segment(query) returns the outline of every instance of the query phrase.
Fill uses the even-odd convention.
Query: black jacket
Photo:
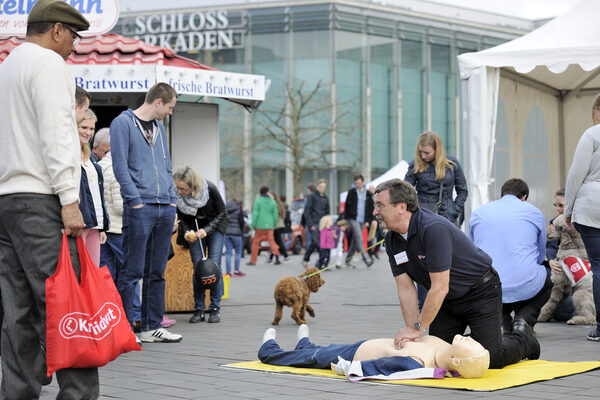
[[[325,194],[321,195],[319,191],[315,190],[309,195],[307,197],[306,205],[304,210],[304,214],[306,222],[307,227],[315,226],[319,226],[320,219],[324,216],[330,214],[330,207],[328,198]]]
[[[239,203],[233,201],[229,201],[226,206],[227,213],[228,223],[225,234],[232,236],[242,236],[243,232],[244,224],[244,213]]]
[[[464,204],[468,195],[467,182],[459,162],[455,157],[448,156],[449,160],[455,163],[451,169],[446,168],[446,174],[443,180],[442,201],[442,209],[440,214],[452,221],[463,218]],[[438,202],[440,190],[440,181],[436,180],[435,167],[431,164],[423,172],[414,174],[414,161],[411,161],[404,180],[414,186],[417,192],[420,207],[431,209],[428,205],[434,205]],[[457,197],[453,200],[453,190],[456,190]]]
[[[358,192],[356,188],[351,188],[348,192],[345,204],[344,211],[344,218],[350,220],[356,220],[357,216]],[[373,219],[374,203],[372,195],[366,188],[364,189],[366,192],[364,222],[368,222],[370,223]]]
[[[216,230],[225,234],[228,223],[227,212],[221,196],[216,186],[211,182],[207,180],[208,186],[209,198],[205,206],[198,209],[196,216],[185,214],[178,209],[177,214],[179,218],[179,222],[177,244],[187,246],[187,242],[184,238],[185,232],[189,230],[197,231],[195,219],[199,229],[204,229],[208,236]]]

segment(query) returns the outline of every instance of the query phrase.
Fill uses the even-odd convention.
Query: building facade
[[[456,63],[456,55],[494,46],[517,37],[535,28],[531,21],[415,0],[393,1],[306,0],[292,1],[257,0],[243,1],[226,0],[221,2],[199,1],[194,8],[185,7],[182,1],[171,4],[169,11],[159,2],[148,1],[122,10],[121,17],[113,32],[141,39],[148,43],[173,48],[181,55],[225,71],[263,75],[272,81],[266,100],[257,112],[251,114],[225,101],[211,100],[219,104],[221,178],[225,183],[228,196],[250,201],[260,186],[266,185],[289,201],[300,196],[307,184],[323,177],[330,182],[329,193],[335,204],[339,193],[350,188],[355,173],[362,173],[367,181],[378,176],[403,159],[409,161],[414,158],[417,135],[430,129],[440,134],[448,153],[462,157],[460,105],[461,90]]]

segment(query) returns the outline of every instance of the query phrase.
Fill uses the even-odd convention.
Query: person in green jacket
[[[274,239],[274,231],[278,216],[276,201],[269,196],[269,189],[266,185],[260,188],[260,195],[255,201],[252,214],[252,222],[251,226],[255,232],[252,242],[250,262],[246,265],[255,265],[256,263],[261,241],[268,240],[271,251],[275,258],[275,265],[280,264],[279,255],[279,248]]]

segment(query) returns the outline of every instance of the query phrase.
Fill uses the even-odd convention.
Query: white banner
[[[232,73],[220,71],[191,69],[178,67],[173,67],[157,65],[157,81],[168,83],[175,89],[178,94],[252,100],[264,100],[266,91],[265,84],[265,77],[260,75]]]
[[[118,0],[63,0],[76,9],[87,18],[90,23],[90,29],[81,33],[82,36],[94,36],[108,32],[115,26],[119,16]],[[16,36],[20,37],[24,37],[26,32],[27,20],[28,15],[31,9],[37,0],[0,0],[0,37]]]
[[[145,65],[68,65],[75,76],[76,84],[90,92],[106,92],[110,93],[131,92],[144,93],[158,82],[164,82],[170,84],[179,95],[203,96],[236,99],[263,101],[267,90],[264,76],[247,74],[232,73],[220,71],[192,69],[149,64]]]

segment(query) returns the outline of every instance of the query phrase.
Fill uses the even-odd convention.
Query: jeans
[[[319,251],[320,247],[320,233],[317,225],[315,229],[311,231],[309,226],[306,232],[310,231],[310,236],[307,235],[307,243],[310,243],[306,249],[305,254],[302,261],[308,262],[313,251]],[[309,236],[310,237],[310,242],[308,241]]]
[[[338,363],[338,355],[346,360],[352,360],[357,350],[364,340],[353,344],[334,344],[327,346],[320,346],[313,344],[307,337],[303,337],[297,344],[294,350],[288,351],[283,350],[273,339],[266,341],[259,350],[258,355],[260,361],[267,364],[283,366],[289,366],[319,369],[330,369],[330,363]]]
[[[581,236],[582,240],[583,240],[590,264],[593,275],[593,294],[596,311],[597,328],[600,328],[600,229],[583,225],[577,223],[573,223],[575,228]]]
[[[226,256],[225,258],[226,262],[226,273],[231,275],[231,263],[232,253],[235,249],[235,271],[239,271],[240,267],[240,262],[243,250],[243,236],[225,235],[224,242],[225,240]]]
[[[106,233],[107,239],[105,243],[101,245],[100,266],[107,266],[116,285],[118,281],[118,275],[119,275],[123,265],[123,261],[124,257],[122,247],[122,235],[114,233]],[[141,320],[141,303],[139,282],[136,282],[135,287],[135,295],[133,299],[133,321]]]
[[[362,252],[364,248],[363,245],[363,234],[362,236],[363,231],[364,223],[361,223],[356,220],[347,220],[350,224],[352,233],[352,239],[349,245],[347,255],[347,259],[351,259],[356,252],[361,252],[361,257],[366,258],[366,255]]]
[[[205,253],[208,246],[208,253],[207,257],[216,263],[221,271],[221,259],[224,239],[224,235],[218,231],[214,231],[203,239],[201,240]],[[219,279],[216,290],[210,290],[210,296],[211,302],[209,306],[209,310],[220,310],[220,304],[224,291],[223,279]],[[194,280],[193,284],[194,288],[195,310],[204,311],[205,309],[205,291],[198,286]],[[194,268],[197,262],[203,258],[202,251],[199,241],[197,240],[189,245],[190,254]]]
[[[471,331],[471,337],[477,341],[490,352],[490,368],[495,369],[502,368],[507,365],[513,364],[525,358],[527,353],[527,338],[519,334],[514,334],[502,339],[501,328],[502,296],[501,283],[498,274],[494,270],[494,277],[485,283],[480,285],[476,284],[461,298],[444,301],[438,313],[430,327],[429,333],[451,343],[456,334],[464,335],[467,325]]]
[[[146,204],[140,208],[125,208],[123,215],[123,248],[124,258],[123,267],[118,278],[117,288],[120,293],[128,320],[131,322],[135,320],[134,304],[135,286],[139,280],[143,279],[142,290],[141,313],[142,331],[154,330],[160,328],[164,312],[165,281],[164,276],[175,217],[176,208],[167,204]]]
[[[62,239],[61,230],[64,226],[61,217],[61,207],[57,196],[49,195],[20,193],[0,196],[0,290],[5,313],[1,336],[1,344],[2,381],[0,391],[0,399],[26,399],[39,398],[41,389],[40,378],[42,374],[42,354],[40,344],[41,332],[45,331],[46,313],[45,284],[46,279],[55,273]],[[70,368],[57,371],[56,375],[60,389],[56,399],[96,399],[99,394],[99,380],[97,368]],[[69,238],[69,245],[74,272],[79,277],[80,270],[77,250],[74,238]]]

